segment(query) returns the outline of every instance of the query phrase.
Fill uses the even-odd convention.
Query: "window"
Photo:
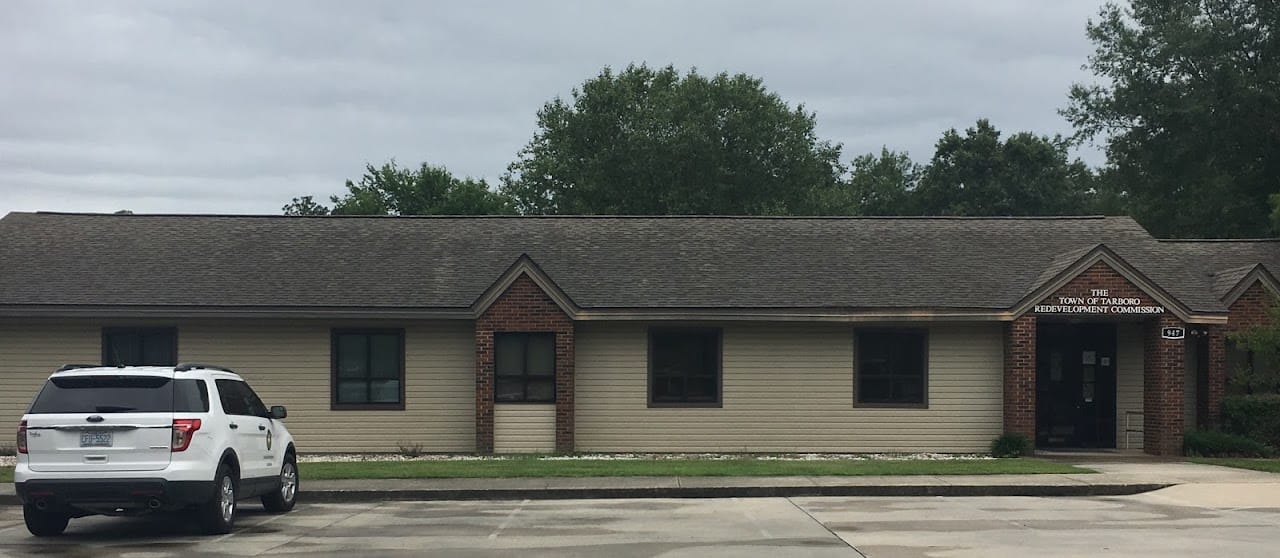
[[[718,406],[720,402],[721,352],[721,331],[717,329],[656,328],[649,331],[649,400],[651,406]]]
[[[331,344],[331,363],[332,369],[331,386],[332,408],[337,409],[404,409],[404,334],[403,330],[333,330]]]
[[[860,404],[894,406],[927,406],[927,334],[920,330],[899,330],[895,331],[862,331],[857,333],[856,402]]]
[[[550,403],[555,401],[555,333],[495,333],[494,341],[495,351],[495,402],[520,402]]]
[[[263,417],[269,416],[268,410],[258,397],[245,382],[227,379],[217,379],[216,384],[223,410],[226,414]]]
[[[141,412],[209,412],[209,400],[203,380],[180,379],[174,380],[161,376],[108,376],[95,375],[58,377],[51,378],[40,391],[28,412],[35,414]]]
[[[102,363],[107,366],[175,366],[177,362],[177,332],[175,328],[104,328],[102,338]]]

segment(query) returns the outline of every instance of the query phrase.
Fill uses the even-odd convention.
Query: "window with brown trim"
[[[649,402],[651,406],[718,406],[721,402],[721,347],[722,333],[720,329],[666,328],[652,328],[649,332]]]
[[[175,366],[177,362],[177,329],[170,327],[110,327],[102,329],[102,363],[106,366]]]
[[[501,403],[553,403],[555,399],[555,333],[520,333],[500,332],[494,334],[495,382],[495,401]]]
[[[404,329],[334,329],[331,335],[331,408],[336,409],[403,409],[405,388]]]
[[[908,406],[915,407],[927,405],[927,332],[923,330],[867,330],[857,332],[857,359],[855,396],[857,404],[872,406]]]

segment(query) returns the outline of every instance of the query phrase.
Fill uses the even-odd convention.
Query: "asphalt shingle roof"
[[[1273,242],[1158,242],[1129,217],[1005,218],[526,217],[332,217],[111,215],[12,213],[0,220],[0,305],[108,305],[244,307],[460,308],[469,307],[520,255],[527,253],[580,308],[651,308],[1008,309],[1029,293],[1049,268],[1068,267],[1073,256],[1102,243],[1196,311],[1216,312],[1224,309],[1214,293],[1214,273],[1259,263],[1280,269],[1280,244]]]

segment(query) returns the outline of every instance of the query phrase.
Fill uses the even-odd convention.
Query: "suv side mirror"
[[[271,418],[276,419],[285,419],[287,416],[287,412],[286,407],[278,405],[270,406],[270,414]]]

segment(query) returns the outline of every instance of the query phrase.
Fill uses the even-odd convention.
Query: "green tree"
[[[366,172],[358,182],[346,181],[347,194],[341,197],[331,196],[332,209],[315,202],[311,196],[296,198],[282,209],[286,215],[484,215],[514,213],[514,207],[507,195],[491,190],[485,181],[468,178],[457,178],[445,168],[424,163],[417,168],[403,168],[392,161],[379,167],[366,164]]]
[[[1231,371],[1230,387],[1235,391],[1241,393],[1280,393],[1280,300],[1272,299],[1266,307],[1266,319],[1257,325],[1229,335],[1229,339],[1234,342],[1239,349],[1252,353],[1252,362],[1259,366],[1253,368],[1247,364],[1242,369]]]
[[[909,215],[914,213],[912,197],[922,174],[922,168],[910,159],[907,153],[882,148],[879,155],[868,153],[853,159],[850,166],[850,175],[848,181],[841,190],[839,199],[826,205],[833,213],[875,216]]]
[[[1127,6],[1108,4],[1086,30],[1096,49],[1086,65],[1103,83],[1073,85],[1064,113],[1077,130],[1076,140],[1102,140],[1118,184],[1123,184],[1130,211],[1152,232],[1164,236],[1264,236],[1269,230],[1268,197],[1280,190],[1280,35],[1280,2],[1269,0],[1134,0]]]
[[[331,214],[331,209],[315,201],[312,195],[296,197],[289,203],[283,206],[282,210],[285,215],[290,216],[314,216],[327,215]]]
[[[999,131],[983,118],[961,135],[956,129],[946,131],[936,145],[936,152],[925,171],[914,197],[914,211],[926,215],[993,216],[1004,215],[1060,215],[1093,212],[1094,174],[1081,160],[1069,160],[1068,142],[1059,137],[1045,137],[1026,132],[1014,134],[1002,142]]]
[[[574,91],[571,99],[557,98],[545,104],[537,115],[537,132],[505,174],[502,190],[512,196],[521,212],[537,214],[792,214],[821,213],[844,172],[839,162],[840,146],[817,139],[814,115],[800,106],[793,108],[754,77],[721,73],[707,78],[693,71],[683,75],[671,66],[659,69],[632,65],[617,73],[607,68]]]

